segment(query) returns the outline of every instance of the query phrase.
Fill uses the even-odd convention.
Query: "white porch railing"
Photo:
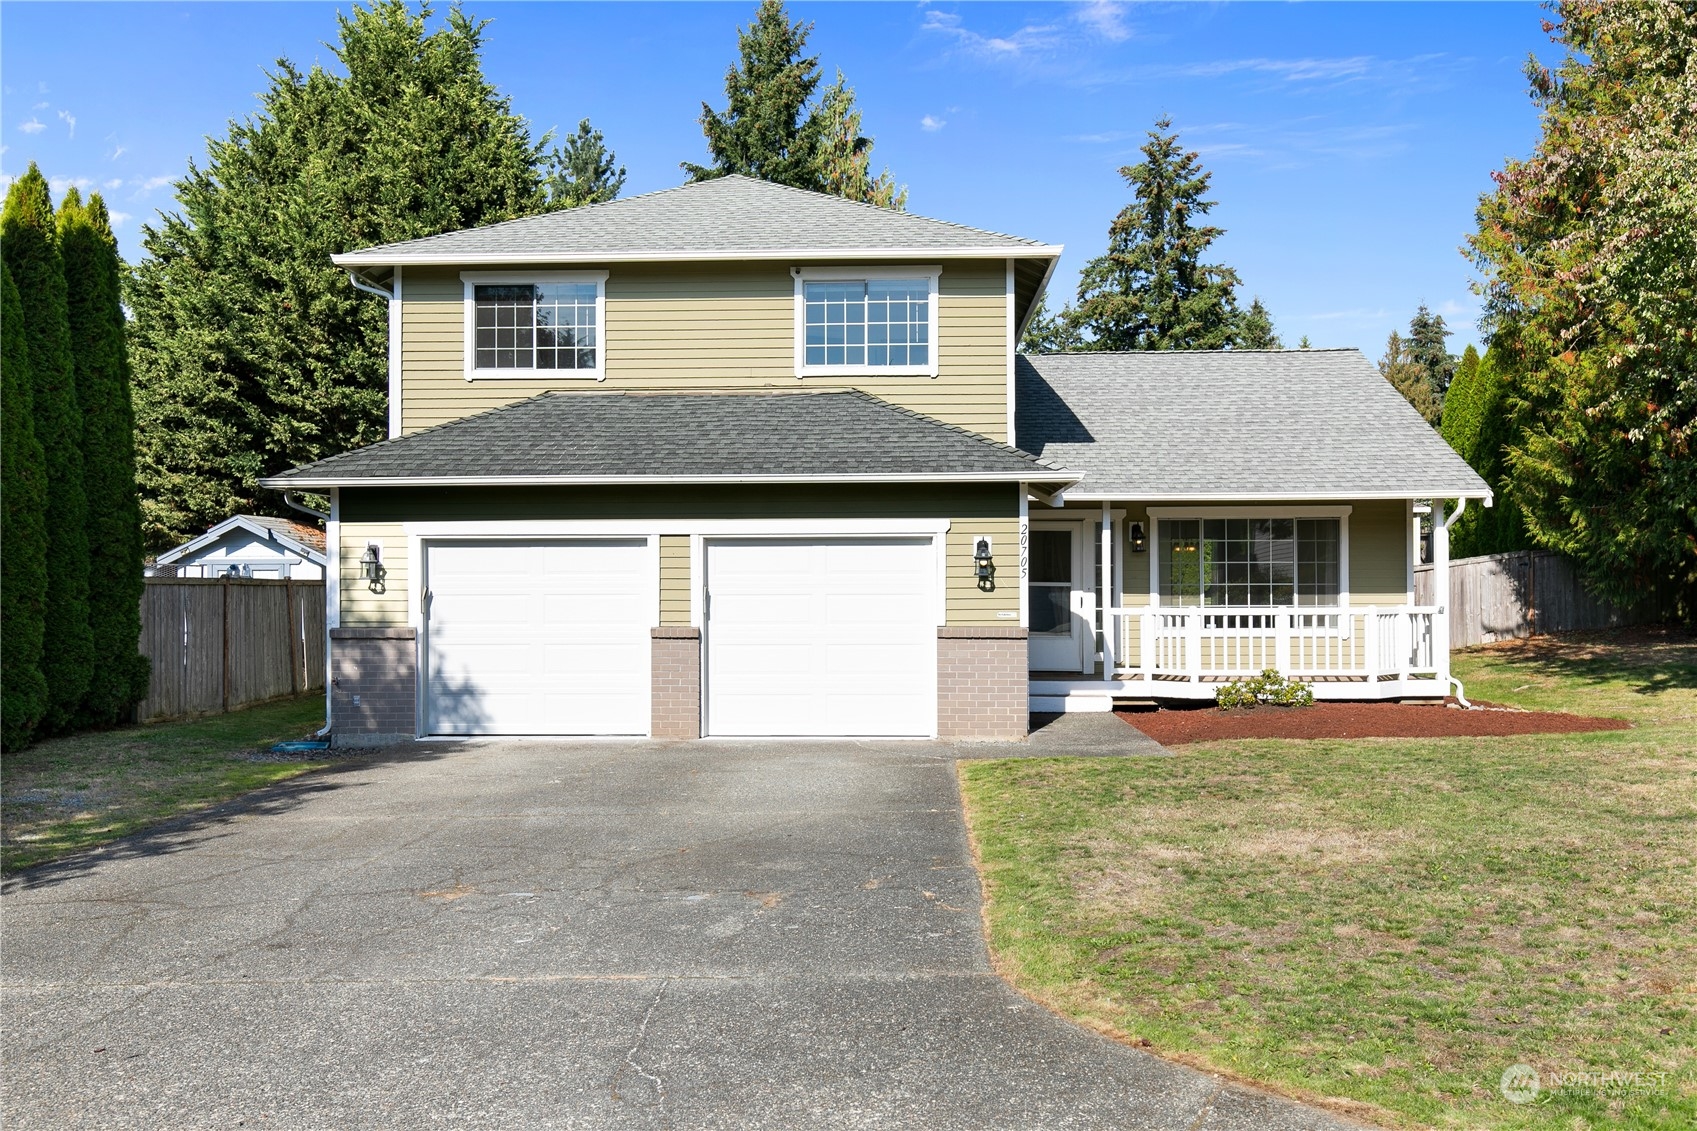
[[[1437,608],[1412,606],[1369,607],[1227,608],[1127,608],[1107,610],[1115,635],[1115,676],[1154,680],[1212,682],[1257,674],[1269,667],[1301,679],[1361,681],[1439,679],[1447,675],[1447,652],[1433,650]]]

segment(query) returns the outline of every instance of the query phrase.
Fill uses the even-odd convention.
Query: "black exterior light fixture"
[[[973,558],[978,585],[981,590],[988,591],[994,588],[994,567],[992,559],[992,542],[989,536],[977,536],[974,541]]]
[[[368,543],[360,559],[360,576],[367,581],[370,589],[374,592],[381,592],[387,571],[381,561],[381,547],[376,543]]]
[[[1132,522],[1129,527],[1129,536],[1132,553],[1142,553],[1146,551],[1146,537],[1144,524],[1140,522]]]

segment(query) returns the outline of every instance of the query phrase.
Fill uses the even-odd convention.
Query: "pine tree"
[[[1428,383],[1426,370],[1413,357],[1406,341],[1394,330],[1389,337],[1385,354],[1379,363],[1380,373],[1420,414],[1429,424],[1435,424],[1439,418],[1438,406]]]
[[[725,85],[728,106],[721,114],[704,102],[700,119],[712,163],[706,166],[685,162],[680,165],[696,182],[736,173],[794,187],[818,191],[823,188],[817,159],[826,123],[809,105],[821,80],[817,56],[803,56],[812,23],[790,22],[782,0],[762,0],[753,23],[738,32],[740,63],[728,68]]]
[[[69,325],[78,402],[82,410],[84,486],[88,505],[89,617],[94,649],[92,677],[81,722],[108,726],[125,718],[131,706],[147,694],[148,663],[138,652],[143,583],[140,514],[135,478],[135,435],[120,288],[121,266],[106,207],[98,193],[85,205],[72,187],[58,210],[57,227],[67,287]]]
[[[626,168],[616,163],[616,157],[606,145],[602,132],[592,128],[588,118],[580,121],[576,131],[567,137],[551,156],[546,185],[551,207],[560,208],[609,202],[617,198],[626,181]]]
[[[1434,314],[1422,302],[1411,320],[1408,347],[1412,359],[1424,370],[1435,401],[1441,406],[1456,369],[1457,359],[1447,351],[1446,340],[1453,333],[1448,331],[1441,315]]]
[[[1088,336],[1088,349],[1111,350],[1218,349],[1235,344],[1238,324],[1234,290],[1240,279],[1230,267],[1202,263],[1201,256],[1224,230],[1197,223],[1216,203],[1205,198],[1210,178],[1195,152],[1182,151],[1168,117],[1159,119],[1142,149],[1145,161],[1120,169],[1135,196],[1110,225],[1108,253],[1090,262],[1082,272],[1075,321]]]
[[[1277,350],[1284,348],[1269,314],[1259,296],[1255,296],[1250,307],[1240,317],[1236,334],[1236,349]]]
[[[1530,548],[1524,521],[1507,471],[1506,453],[1515,432],[1509,405],[1510,383],[1491,350],[1482,358],[1471,344],[1464,351],[1444,401],[1441,428],[1443,439],[1491,485],[1495,496],[1493,508],[1470,507],[1458,521],[1451,534],[1452,553],[1459,556],[1499,553]]]
[[[906,209],[907,189],[896,185],[887,168],[875,178],[870,174],[873,140],[861,134],[862,115],[855,102],[855,93],[838,69],[836,81],[823,92],[816,114],[823,122],[817,161],[821,190],[850,200],[869,203],[899,211]]]
[[[47,684],[41,670],[47,589],[46,552],[46,516],[47,488],[43,449],[36,436],[32,417],[33,397],[22,302],[9,269],[0,264],[3,281],[3,306],[0,310],[0,452],[0,616],[0,750],[17,750],[29,743],[47,710]]]
[[[1303,335],[1298,342],[1297,348],[1301,350],[1307,350],[1313,348],[1307,335]]]
[[[48,733],[66,728],[81,709],[90,684],[94,656],[89,617],[89,553],[82,449],[83,425],[72,361],[65,281],[49,187],[34,163],[8,190],[0,230],[0,249],[20,296],[33,398],[35,432],[43,448],[47,490],[47,585],[42,670],[48,684],[48,705],[42,729]]]
[[[1073,312],[1070,307],[1052,315],[1048,310],[1045,298],[1039,298],[1020,340],[1019,352],[1042,355],[1077,351],[1084,348],[1082,338],[1073,320]]]
[[[304,74],[280,60],[257,114],[209,141],[206,167],[194,165],[175,187],[179,210],[143,229],[146,257],[135,269],[129,299],[145,544],[165,548],[236,512],[285,513],[277,494],[256,488],[259,477],[380,439],[386,435],[387,311],[383,300],[353,289],[332,254],[531,214],[548,208],[541,172],[545,156],[505,98],[485,80],[480,67],[481,25],[451,8],[442,27],[427,32],[428,6],[414,15],[401,0],[382,0],[339,19],[341,77],[317,67]]]

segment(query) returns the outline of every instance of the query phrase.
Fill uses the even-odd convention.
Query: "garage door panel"
[[[645,542],[537,541],[428,543],[426,568],[431,595],[427,615],[427,725],[434,734],[643,734],[648,730],[649,636],[655,578]]]
[[[935,732],[935,661],[936,557],[930,538],[773,540],[707,543],[708,606],[706,691],[709,734],[725,735],[925,736]]]

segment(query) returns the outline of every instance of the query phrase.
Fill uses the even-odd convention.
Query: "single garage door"
[[[654,615],[652,564],[646,541],[427,542],[427,726],[430,733],[469,735],[639,735],[648,733],[650,713],[650,623]]]
[[[936,557],[930,539],[709,540],[706,549],[706,731],[715,736],[930,736],[936,730]]]

